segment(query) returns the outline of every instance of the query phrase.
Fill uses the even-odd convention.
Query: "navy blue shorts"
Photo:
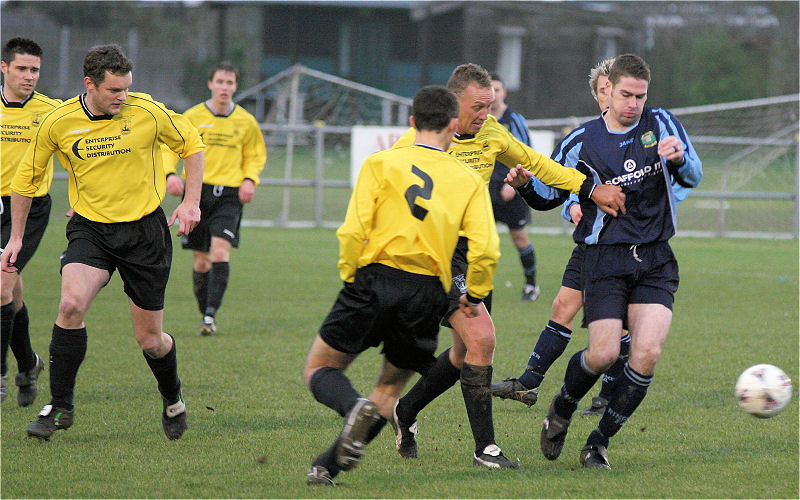
[[[447,306],[447,297],[438,277],[414,274],[379,264],[371,264],[356,271],[354,282],[343,287],[319,331],[321,338],[331,347],[341,352],[357,354],[383,343],[382,352],[388,361],[398,368],[416,371],[425,376],[436,361],[434,356],[438,341],[439,322]]]
[[[531,223],[531,212],[530,208],[523,198],[517,194],[510,201],[504,201],[500,194],[500,189],[503,183],[490,182],[489,186],[495,220],[506,224],[510,230],[517,230],[522,229]]]
[[[441,322],[441,326],[452,328],[448,318],[460,307],[460,297],[467,292],[466,280],[468,243],[467,237],[459,237],[456,248],[453,255],[451,263],[452,282],[451,287],[447,295],[448,299],[448,306],[446,312],[443,316]],[[492,291],[482,300],[488,311],[491,314]]]
[[[580,243],[575,247],[567,264],[562,279],[562,286],[567,288],[582,291],[584,282],[582,269],[586,244]]]
[[[78,214],[73,215],[67,225],[66,232],[68,243],[67,248],[61,256],[61,268],[70,263],[79,263],[108,271],[111,275],[117,268],[124,283],[124,291],[140,309],[157,311],[163,309],[165,291],[169,276],[172,256],[172,244],[164,211],[160,208],[136,221],[115,223],[105,223],[92,221]]]
[[[602,319],[626,319],[628,304],[661,304],[672,310],[674,299],[679,283],[679,271],[677,262],[668,241],[639,245],[586,245],[583,269],[585,283],[584,288],[584,314],[587,323]]]
[[[239,199],[237,187],[218,186],[202,184],[201,199],[199,207],[201,212],[201,220],[193,230],[187,235],[182,236],[182,248],[194,250],[207,253],[210,249],[211,237],[215,236],[229,241],[234,248],[238,248],[241,221],[243,210],[243,206]]]
[[[26,222],[23,238],[23,245],[17,257],[14,265],[20,274],[40,244],[48,224],[52,202],[49,194],[44,196],[32,198],[30,209]],[[0,247],[4,248],[10,238],[12,226],[11,221],[10,196],[2,196],[2,214],[0,224],[1,241]]]

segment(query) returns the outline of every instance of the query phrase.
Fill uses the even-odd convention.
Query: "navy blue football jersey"
[[[672,114],[663,109],[645,107],[639,121],[625,132],[609,131],[602,116],[584,124],[566,136],[556,148],[553,159],[566,166],[578,169],[594,180],[595,184],[611,184],[620,186],[625,194],[627,213],[612,217],[601,210],[590,200],[581,201],[583,216],[572,236],[577,243],[596,244],[641,244],[667,240],[676,233],[675,206],[688,195],[688,190],[698,185],[702,176],[702,165],[682,125]],[[667,136],[676,136],[683,144],[685,163],[679,166],[667,165],[664,159],[657,154],[658,142]]]

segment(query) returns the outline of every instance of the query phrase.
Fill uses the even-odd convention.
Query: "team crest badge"
[[[641,141],[644,147],[647,148],[655,146],[657,142],[655,135],[651,130],[641,136]]]
[[[127,135],[131,133],[131,117],[126,115],[121,117],[122,123],[121,134],[123,135]]]
[[[40,111],[36,111],[32,113],[32,120],[31,122],[32,126],[37,127],[39,126],[42,118],[44,114],[44,112]]]
[[[488,141],[485,141],[483,144],[482,148],[484,151],[488,150],[490,146]]]

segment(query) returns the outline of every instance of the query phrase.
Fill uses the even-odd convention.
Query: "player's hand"
[[[519,163],[515,168],[509,170],[509,172],[504,180],[504,182],[514,188],[518,188],[523,186],[528,183],[532,176],[532,173],[521,166]]]
[[[580,221],[582,217],[582,209],[579,203],[574,203],[570,205],[568,210],[571,220],[576,226]]]
[[[238,192],[239,199],[242,204],[246,204],[251,202],[254,196],[255,188],[254,182],[250,179],[245,179],[240,186]]]
[[[183,182],[178,175],[172,175],[167,176],[166,180],[166,184],[167,190],[169,194],[178,197],[183,196],[184,192],[184,186]]]
[[[662,157],[674,164],[682,164],[684,161],[684,154],[683,145],[677,137],[673,136],[668,136],[658,143],[658,154]]]
[[[18,271],[14,264],[15,264],[18,255],[22,247],[22,241],[19,239],[11,238],[2,250],[2,254],[0,254],[0,269],[3,272],[9,272],[14,273]]]
[[[600,209],[614,217],[620,212],[626,214],[625,202],[626,196],[622,191],[621,187],[608,184],[601,184],[596,186],[591,196],[592,201],[596,203]]]
[[[75,210],[71,207],[70,208],[64,215],[65,217],[70,218],[75,214]]]
[[[512,200],[516,196],[516,192],[514,188],[509,185],[504,183],[501,187],[500,194],[503,201],[508,202]]]
[[[474,318],[479,316],[481,311],[480,304],[473,304],[467,300],[466,294],[462,294],[459,299],[460,304],[459,308],[462,312],[467,318]]]
[[[174,211],[169,221],[169,226],[173,225],[177,219],[179,222],[178,236],[186,235],[190,233],[196,226],[199,223],[201,214],[200,211],[199,206],[187,203],[185,199]]]

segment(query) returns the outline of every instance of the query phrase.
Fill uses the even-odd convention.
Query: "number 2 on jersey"
[[[413,216],[421,221],[424,220],[428,212],[428,210],[416,204],[417,197],[427,200],[431,199],[433,184],[431,177],[414,165],[412,165],[412,173],[422,179],[423,185],[421,186],[417,184],[412,185],[405,191],[405,197]]]

